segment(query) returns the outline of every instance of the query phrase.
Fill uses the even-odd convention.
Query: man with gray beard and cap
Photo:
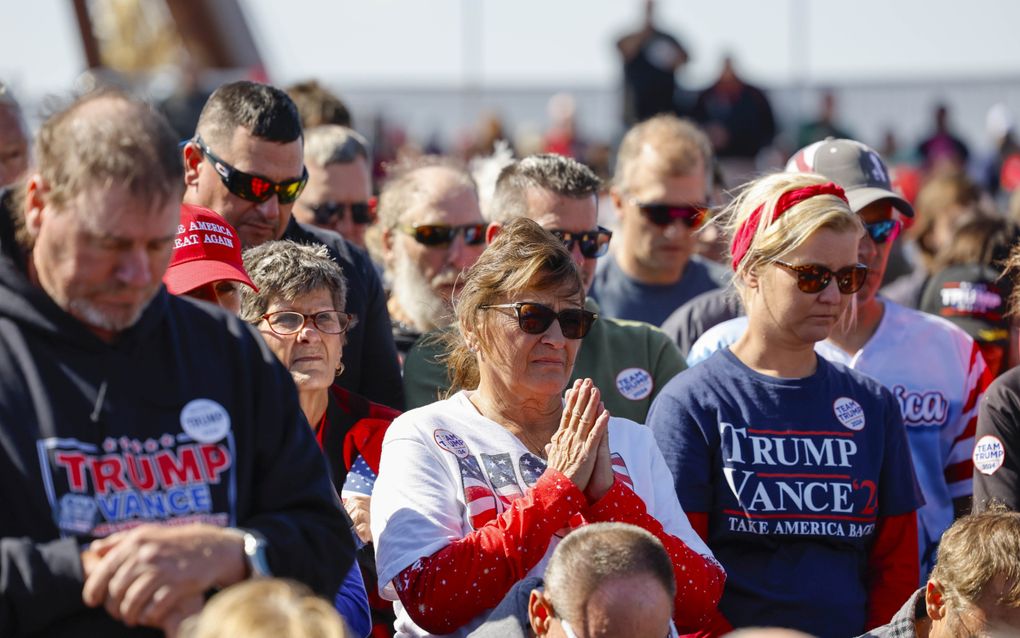
[[[460,275],[476,261],[485,247],[486,224],[481,214],[476,184],[469,173],[452,162],[438,157],[428,157],[395,169],[380,193],[378,212],[382,235],[383,259],[391,290],[388,307],[393,323],[394,340],[401,355],[405,354],[422,333],[447,326],[452,318],[451,299]]]

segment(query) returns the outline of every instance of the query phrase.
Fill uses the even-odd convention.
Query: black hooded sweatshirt
[[[201,522],[257,530],[268,539],[268,564],[275,575],[302,581],[331,600],[354,558],[353,543],[321,453],[300,408],[292,378],[252,328],[219,308],[159,292],[135,324],[109,345],[64,311],[7,259],[0,257],[0,505],[0,636],[125,636],[161,634],[120,625],[103,611],[85,607],[81,599],[83,576],[79,554],[84,543],[143,522]]]

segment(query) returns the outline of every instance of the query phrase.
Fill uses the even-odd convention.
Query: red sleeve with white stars
[[[689,548],[682,540],[666,532],[659,521],[647,513],[644,501],[617,477],[612,488],[599,500],[582,513],[587,522],[619,522],[633,524],[650,532],[662,542],[672,561],[677,588],[674,604],[674,620],[680,633],[687,633],[703,630],[712,623],[717,615],[717,605],[722,595],[725,582],[725,572],[715,560],[705,557]]]
[[[569,478],[556,470],[547,468],[533,487],[513,502],[503,514],[484,526],[404,569],[394,580],[395,589],[410,618],[420,627],[431,633],[440,634],[452,633],[480,614],[496,606],[505,596],[515,583],[522,579],[543,558],[555,533],[568,525],[570,519],[587,505],[585,497]]]

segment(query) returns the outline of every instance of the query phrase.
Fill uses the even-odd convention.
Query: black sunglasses
[[[403,231],[409,234],[419,243],[429,247],[448,245],[453,241],[457,234],[463,234],[465,244],[473,246],[483,244],[485,240],[486,223],[470,224],[454,226],[439,224],[400,227]]]
[[[332,203],[323,203],[316,205],[307,205],[308,209],[312,211],[315,224],[324,225],[332,223],[335,217],[342,221],[348,209],[350,211],[353,223],[362,224],[369,224],[372,220],[370,203],[366,202],[336,202]]]
[[[576,232],[554,229],[549,231],[562,242],[568,251],[572,251],[575,243],[579,245],[582,256],[586,258],[595,258],[603,256],[607,253],[612,234],[609,230],[600,226],[595,230]]]
[[[777,260],[773,262],[797,274],[797,287],[803,292],[812,294],[821,292],[828,286],[831,280],[835,278],[839,292],[845,295],[856,293],[863,285],[869,270],[864,264],[857,264],[839,269],[835,272],[824,266],[816,264],[794,265]]]
[[[865,228],[872,241],[878,244],[882,244],[888,241],[895,240],[902,226],[900,220],[884,220],[872,223],[865,223]]]
[[[653,224],[664,227],[679,221],[692,230],[699,228],[707,218],[708,206],[700,204],[687,204],[677,205],[661,203],[649,203],[633,202],[638,208],[644,217]]]
[[[558,312],[544,305],[531,302],[515,302],[517,303],[482,305],[479,309],[495,309],[508,308],[514,310],[521,330],[528,334],[536,335],[544,333],[550,327],[554,320],[558,321],[563,336],[569,339],[583,339],[588,333],[598,317],[597,313],[577,308],[564,309]]]
[[[302,167],[302,176],[277,183],[263,176],[248,173],[238,170],[213,153],[200,137],[196,137],[194,141],[205,157],[215,169],[224,185],[230,193],[244,200],[256,203],[262,203],[268,201],[275,193],[280,204],[289,204],[294,202],[300,195],[308,181],[307,169]]]

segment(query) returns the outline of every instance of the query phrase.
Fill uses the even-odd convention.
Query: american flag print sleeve
[[[504,512],[483,526],[404,569],[393,581],[402,604],[416,624],[432,633],[447,634],[458,629],[480,614],[497,605],[515,583],[523,578],[544,556],[553,537],[586,503],[585,497],[567,477],[555,470],[547,469],[525,493],[512,501]]]

